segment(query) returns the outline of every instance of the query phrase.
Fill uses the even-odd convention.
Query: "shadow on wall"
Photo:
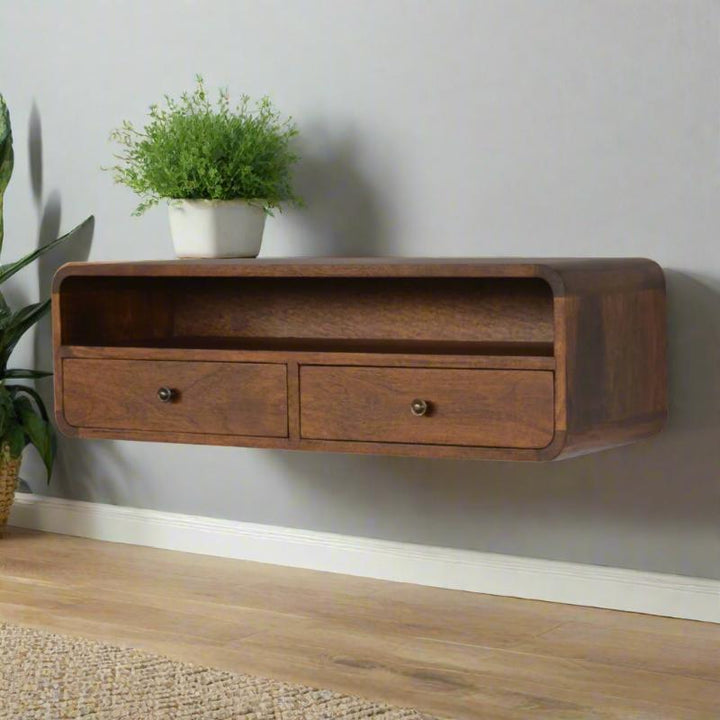
[[[96,469],[100,463],[118,465],[117,472],[113,472],[113,477],[126,478],[130,476],[114,443],[97,447],[97,443],[87,443],[58,436],[58,450],[51,488],[52,492],[64,497],[81,497],[91,500],[96,493],[86,484],[95,482]],[[60,236],[62,213],[61,195],[57,190],[50,191],[45,200],[43,181],[43,145],[42,122],[37,104],[33,103],[30,114],[28,132],[28,152],[31,190],[39,218],[38,248]],[[72,261],[85,261],[89,258],[95,225],[91,223],[84,231],[38,259],[37,264],[39,295],[43,298],[49,296],[53,275],[62,264]],[[53,364],[51,319],[48,315],[35,328],[33,363],[37,369],[51,369]],[[36,478],[30,482],[36,491],[44,489],[44,472],[37,458],[30,452],[23,466],[23,475]],[[38,389],[46,403],[48,408],[52,407],[52,379],[37,382]]]
[[[294,498],[293,517],[306,510],[314,529],[401,541],[612,566],[720,578],[717,555],[720,544],[720,294],[710,279],[671,271],[667,273],[669,305],[670,421],[664,433],[644,442],[556,463],[533,464],[435,460],[300,453],[277,453]],[[678,542],[691,526],[693,538],[704,537],[690,555],[687,540]]]
[[[390,238],[379,195],[363,174],[360,154],[352,130],[348,129],[340,136],[317,124],[303,129],[302,144],[298,149],[301,157],[295,177],[296,188],[307,204],[307,208],[293,214],[292,234],[305,255],[349,257],[387,255],[390,247]],[[299,254],[293,249],[293,255]]]

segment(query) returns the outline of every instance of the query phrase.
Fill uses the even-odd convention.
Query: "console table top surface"
[[[602,276],[609,285],[627,283],[654,286],[664,286],[663,270],[654,261],[642,258],[475,258],[395,257],[279,257],[256,259],[182,259],[121,262],[76,262],[65,264],[56,274],[52,290],[57,292],[60,284],[66,277],[77,275],[152,277],[470,277],[542,278],[548,282],[556,295],[562,295],[573,280],[585,282],[591,274],[596,280]]]

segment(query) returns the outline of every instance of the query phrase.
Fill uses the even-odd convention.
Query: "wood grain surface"
[[[65,359],[63,364],[65,419],[72,426],[112,429],[282,437],[287,436],[287,368],[282,364],[87,359]],[[162,402],[158,396],[159,388],[168,388],[175,394],[171,402]]]
[[[54,279],[53,310],[56,415],[62,431],[80,437],[102,437],[350,452],[513,460],[553,460],[636,441],[660,432],[667,418],[666,308],[664,274],[655,262],[638,258],[578,259],[293,258],[289,259],[67,264]],[[64,393],[74,391],[63,377],[65,358],[135,358],[148,361],[195,361],[200,352],[209,360],[280,363],[288,366],[286,429],[285,435],[227,433],[225,426],[198,424],[192,430],[186,425],[75,425],[66,419]],[[299,437],[298,367],[307,364],[363,368],[472,368],[553,371],[554,392],[545,394],[544,412],[531,405],[531,438],[524,433],[494,436],[493,424],[523,426],[524,408],[511,419],[498,389],[496,406],[464,419],[489,426],[470,428],[464,422],[446,423],[444,433],[425,432],[413,436],[416,426],[396,425],[396,441],[378,443],[371,427],[354,427],[354,436],[336,440],[335,426],[312,429],[314,437]],[[340,397],[324,399],[326,418],[340,418]],[[540,446],[549,435],[544,418],[553,413],[552,441]],[[464,444],[506,442],[514,438],[521,445]]]
[[[245,339],[290,339],[381,341],[516,343],[553,343],[552,293],[547,283],[541,279],[451,278],[408,279],[404,278],[210,278],[194,277],[162,278],[114,277],[85,277],[70,277],[64,285],[63,344],[102,345],[172,342],[174,338],[221,339],[240,343]]]
[[[720,625],[446,590],[11,529],[0,543],[0,620],[135,647],[200,664],[347,692],[457,720],[716,720],[720,706]]]
[[[301,437],[318,439],[499,447],[540,448],[549,444],[553,436],[553,375],[549,372],[502,370],[457,370],[414,368],[387,368],[302,366],[300,370]],[[414,416],[411,411],[411,404],[416,398],[425,402],[428,408],[424,416]]]

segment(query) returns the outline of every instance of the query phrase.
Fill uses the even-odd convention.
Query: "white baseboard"
[[[720,581],[714,580],[512,556],[364,538],[327,533],[46,497],[18,493],[9,524],[22,527],[95,539],[239,559],[474,592],[605,608],[720,623]]]

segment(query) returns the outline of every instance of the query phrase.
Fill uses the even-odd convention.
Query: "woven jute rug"
[[[412,720],[437,720],[410,709],[394,708],[343,694],[177,662],[144,652],[0,623],[0,719],[5,720],[205,720]]]

